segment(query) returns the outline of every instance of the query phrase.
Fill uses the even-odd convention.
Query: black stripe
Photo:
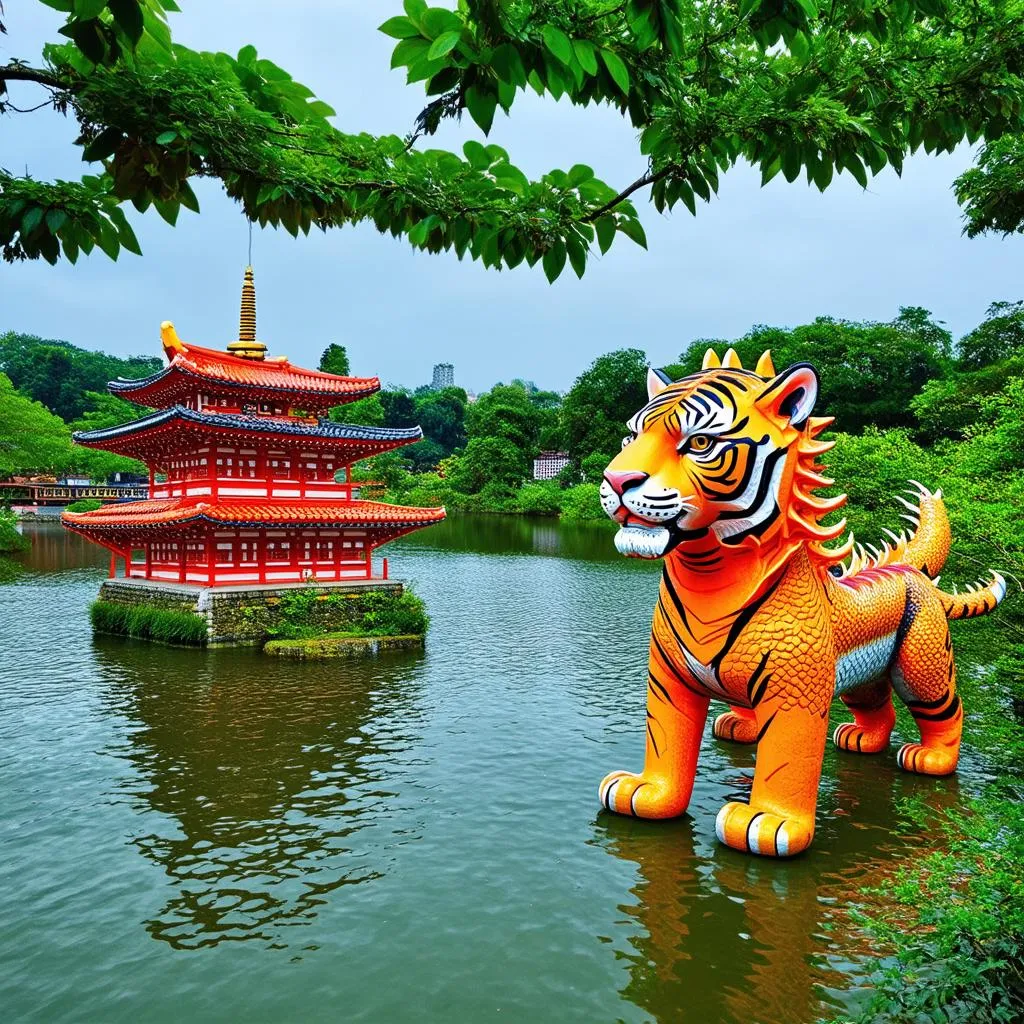
[[[647,731],[655,751],[656,756],[660,756],[660,752],[651,728],[650,721],[651,716],[648,713]]]
[[[944,721],[954,717],[961,707],[961,703],[959,695],[955,695],[947,708],[941,711],[934,713],[924,713],[912,710],[911,713],[915,720],[920,720],[930,722],[935,722]]]
[[[746,687],[747,691],[748,699],[750,699],[760,676],[763,671],[770,656],[770,651],[765,651],[754,671],[751,675]]]
[[[742,631],[760,608],[776,590],[785,574],[785,568],[778,573],[776,578],[760,597],[745,607],[738,615],[731,628],[723,648],[711,663],[717,675],[720,664]]]
[[[769,718],[761,728],[758,733],[755,742],[759,743],[772,723],[779,711],[775,711]]]

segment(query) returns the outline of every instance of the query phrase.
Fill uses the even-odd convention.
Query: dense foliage
[[[681,203],[692,212],[718,190],[720,176],[741,160],[758,166],[765,182],[780,173],[791,182],[802,173],[822,191],[843,171],[862,184],[886,166],[900,170],[909,152],[948,152],[965,140],[983,143],[979,165],[956,183],[970,232],[1019,230],[1024,212],[1020,186],[1024,35],[1023,0],[747,0],[717,5],[684,0],[459,0],[454,10],[409,0],[380,29],[396,41],[391,64],[425,87],[427,103],[406,137],[346,133],[329,123],[334,110],[248,44],[234,56],[173,45],[165,15],[178,9],[173,0],[40,0],[67,15],[63,43],[46,45],[41,61],[11,60],[0,68],[0,114],[14,108],[7,89],[12,82],[36,82],[55,108],[77,118],[82,156],[98,170],[79,181],[41,182],[0,170],[0,242],[6,259],[72,259],[97,247],[112,258],[139,247],[121,206],[128,201],[173,223],[182,207],[199,210],[190,178],[216,177],[251,219],[297,232],[366,221],[427,251],[453,250],[495,267],[540,263],[551,281],[568,265],[581,276],[594,248],[605,253],[620,233],[643,245],[647,242],[631,197],[646,188],[659,212]],[[639,139],[638,178],[613,188],[582,163],[530,180],[500,147],[468,141],[461,154],[417,147],[443,120],[467,114],[486,134],[499,107],[510,115],[522,90],[581,105],[608,104],[628,117]]]
[[[44,339],[11,331],[0,335],[0,371],[7,375],[18,390],[40,403],[67,422],[77,420],[98,409],[118,415],[124,420],[123,410],[138,411],[136,407],[106,394],[107,382],[119,378],[134,379],[147,376],[160,370],[164,365],[161,359],[154,357],[135,357],[121,358],[100,352],[83,350],[65,341]],[[95,422],[96,426],[106,425],[107,416],[103,422]]]
[[[267,632],[277,640],[298,640],[330,636],[372,637],[421,636],[426,634],[429,622],[424,602],[406,584],[401,593],[385,590],[371,591],[361,594],[356,602],[348,594],[326,594],[315,585],[284,593],[277,609],[281,621]],[[329,628],[323,624],[339,606],[351,621],[346,629]]]

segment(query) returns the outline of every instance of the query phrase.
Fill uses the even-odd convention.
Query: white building
[[[556,478],[563,469],[570,463],[569,453],[560,451],[546,451],[541,453],[534,459],[533,468],[533,480],[547,480]]]

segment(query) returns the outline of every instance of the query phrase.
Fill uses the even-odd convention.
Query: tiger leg
[[[892,687],[888,678],[883,677],[855,688],[839,697],[853,714],[854,722],[839,724],[833,732],[833,742],[837,749],[852,752],[870,754],[881,752],[888,746],[890,736],[895,724],[895,712],[892,700]]]
[[[730,710],[721,714],[714,720],[712,732],[715,738],[722,740],[748,744],[755,742],[758,729],[754,713],[751,709],[730,706]]]
[[[956,688],[956,672],[948,626],[940,605],[936,601],[921,608],[907,633],[892,671],[893,684],[913,717],[920,733],[921,743],[905,743],[897,753],[897,763],[906,771],[927,775],[940,776],[952,773],[957,767],[963,723],[963,710]]]
[[[644,771],[638,775],[619,770],[606,776],[598,789],[602,806],[618,813],[653,819],[676,817],[684,813],[691,797],[699,749],[710,700],[679,679],[657,654],[652,645],[648,677],[646,750]]]
[[[759,732],[754,779],[749,804],[730,802],[723,806],[716,819],[716,832],[720,841],[737,850],[768,856],[792,856],[805,850],[813,839],[818,788],[827,733],[827,707],[822,711],[776,700],[763,702],[755,709]]]

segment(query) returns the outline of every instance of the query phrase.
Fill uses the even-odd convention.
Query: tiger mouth
[[[663,557],[668,551],[672,538],[671,532],[666,526],[642,525],[632,522],[618,529],[615,538],[615,545],[618,552],[625,556],[652,559]]]

